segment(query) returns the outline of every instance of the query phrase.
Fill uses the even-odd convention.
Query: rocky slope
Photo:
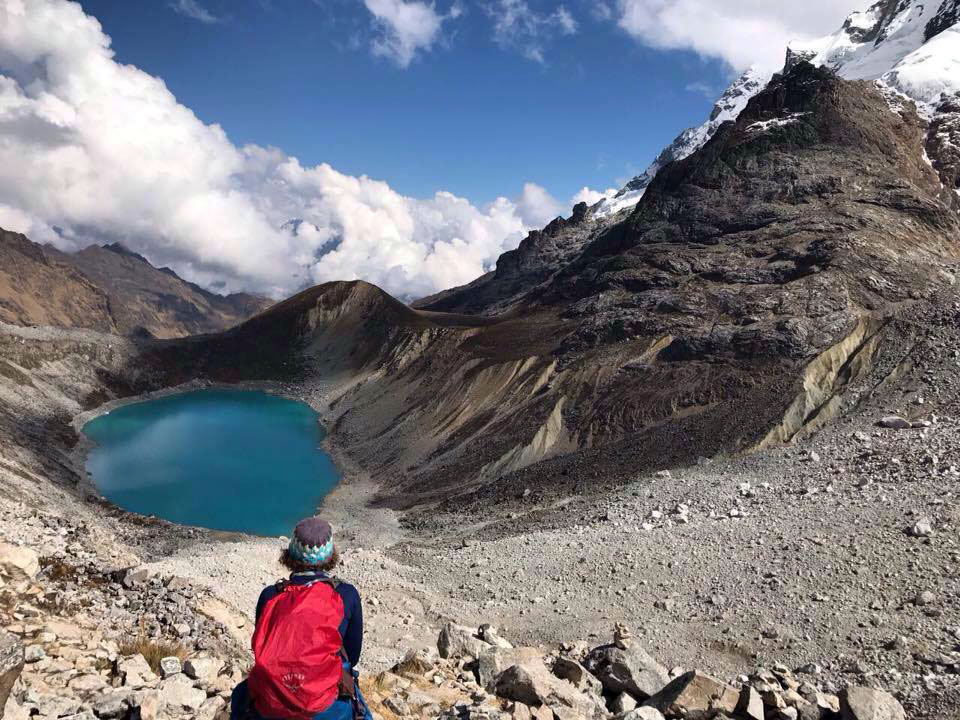
[[[103,246],[92,245],[71,255],[45,248],[45,252],[57,260],[78,270],[106,293],[110,300],[113,318],[119,332],[124,335],[137,334],[163,338],[216,332],[233,326],[269,307],[273,303],[266,298],[248,293],[236,293],[224,296],[213,293],[182,279],[168,268],[155,268],[143,257],[117,244]]]
[[[170,270],[153,268],[146,259],[119,246],[92,246],[73,254],[61,252],[49,246],[40,246],[22,235],[0,230],[0,321],[20,325],[83,328],[126,335],[166,338],[220,331],[249,318],[273,303],[265,298],[243,293],[226,296],[216,295],[183,280]]]

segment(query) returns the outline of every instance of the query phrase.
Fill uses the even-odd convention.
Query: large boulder
[[[498,675],[493,684],[496,696],[537,708],[545,706],[551,708],[556,714],[571,711],[581,718],[605,717],[607,711],[599,699],[587,695],[579,691],[570,683],[553,675],[541,658],[532,657],[519,664],[511,666]]]
[[[629,643],[625,649],[612,644],[594,648],[587,656],[583,665],[600,680],[605,690],[615,695],[625,691],[639,701],[645,700],[665,687],[669,681],[669,675],[666,668],[661,665],[636,643]]]
[[[31,580],[39,573],[40,567],[37,553],[26,547],[18,546],[7,543],[0,543],[0,577],[7,581],[17,583],[27,580]]]
[[[849,686],[840,694],[840,710],[842,720],[905,720],[906,716],[903,707],[892,695],[881,690],[857,686]]]
[[[718,711],[733,714],[737,709],[740,702],[740,691],[733,688],[707,675],[692,670],[677,677],[645,702],[643,706],[655,708],[666,716],[687,716],[693,713],[702,713]]]
[[[11,693],[13,687],[20,675],[25,665],[24,647],[19,637],[11,633],[0,632],[0,718],[2,718],[7,700]]]
[[[441,658],[447,659],[452,658],[477,658],[486,650],[493,646],[479,638],[477,629],[459,625],[449,621],[441,630],[437,642],[437,648]]]
[[[480,685],[489,691],[493,691],[495,681],[498,675],[511,666],[524,663],[525,661],[541,657],[541,652],[533,648],[522,647],[509,649],[497,647],[490,647],[482,652],[477,659],[475,668],[478,681]]]

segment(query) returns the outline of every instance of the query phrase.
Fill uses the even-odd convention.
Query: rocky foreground
[[[249,667],[250,659],[243,642],[251,630],[245,617],[182,578],[158,576],[147,565],[104,570],[97,551],[87,550],[87,528],[55,516],[37,514],[31,524],[42,553],[23,545],[0,543],[0,617],[6,629],[0,636],[0,700],[6,720],[117,720],[122,719],[221,720],[229,716],[229,693]],[[896,720],[907,716],[897,699],[880,689],[849,684],[842,689],[821,678],[822,668],[812,663],[793,672],[781,664],[724,682],[700,672],[662,666],[642,648],[624,625],[616,625],[613,642],[591,648],[585,644],[565,644],[555,648],[515,647],[489,625],[471,629],[448,621],[439,633],[436,652],[411,652],[392,669],[364,679],[364,691],[377,717],[497,718],[658,720],[680,718]],[[960,668],[960,656],[950,659],[951,667]],[[133,558],[116,557],[121,566]]]

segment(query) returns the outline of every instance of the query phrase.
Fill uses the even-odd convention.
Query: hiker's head
[[[288,546],[281,554],[280,562],[292,571],[297,572],[312,570],[328,572],[336,566],[339,560],[338,553],[333,541],[333,532],[329,523],[318,517],[310,517],[299,522],[295,527]]]

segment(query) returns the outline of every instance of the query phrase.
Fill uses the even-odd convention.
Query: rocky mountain
[[[107,294],[77,270],[61,265],[50,258],[41,247],[22,235],[0,229],[0,321],[16,325],[48,325],[64,327],[87,327],[106,332],[116,331]]]
[[[151,363],[161,367],[192,355],[199,364],[179,361],[177,383],[194,376],[233,380],[303,373],[346,383],[332,412],[335,433],[357,463],[392,481],[381,491],[400,505],[520,483],[538,486],[561,468],[575,486],[587,464],[607,478],[800,438],[836,415],[845,401],[845,390],[868,368],[884,339],[890,314],[945,293],[953,286],[960,252],[958,201],[924,157],[928,126],[909,103],[892,110],[886,95],[872,83],[842,81],[833,71],[799,62],[751,98],[735,122],[724,123],[702,149],[660,171],[631,215],[597,219],[586,206],[532,234],[499,261],[496,272],[406,309],[365,283],[332,284],[308,291],[222,336],[191,342],[189,356],[180,342],[156,348]],[[257,352],[264,344],[296,350],[281,368]],[[256,372],[235,360],[256,357]]]
[[[64,253],[50,246],[39,246],[22,235],[0,230],[0,251],[4,258],[0,271],[0,319],[11,324],[87,328],[124,335],[165,338],[219,331],[232,326],[256,314],[272,304],[267,298],[244,293],[221,296],[181,279],[169,268],[155,268],[143,257],[118,244],[88,247],[75,253]]]
[[[853,80],[876,80],[894,96],[902,96],[917,103],[922,115],[935,120],[930,137],[938,136],[937,123],[957,124],[954,107],[960,88],[960,20],[957,0],[945,0],[930,3],[917,0],[880,0],[866,10],[852,13],[837,32],[811,42],[793,43],[787,48],[785,71],[801,60],[831,68],[843,78]],[[728,88],[715,105],[708,121],[698,127],[685,130],[664,150],[644,173],[634,178],[612,198],[600,202],[593,210],[599,215],[610,215],[635,204],[660,168],[669,162],[683,159],[705,144],[723,122],[735,118],[751,96],[759,92],[771,77],[771,72],[751,67]],[[947,186],[959,189],[956,167],[952,166],[945,179]],[[950,137],[955,155],[957,137]]]
[[[46,252],[65,264],[74,267],[107,293],[111,301],[112,314],[120,334],[146,334],[161,338],[215,332],[233,326],[267,308],[273,303],[268,298],[247,293],[218,295],[182,279],[170,268],[155,268],[144,257],[117,244],[103,246],[93,245],[68,255],[46,247]]]

